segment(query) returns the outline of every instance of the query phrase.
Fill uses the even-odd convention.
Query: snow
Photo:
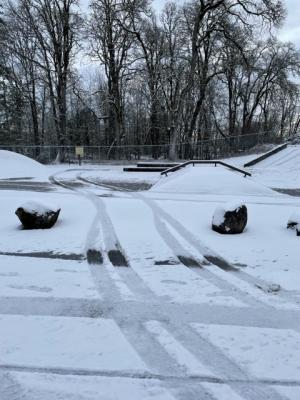
[[[76,261],[72,261],[49,259],[29,258],[1,256],[0,283],[0,291],[2,296],[9,297],[20,297],[71,298],[78,298],[95,299],[100,297],[96,290],[88,269],[85,263]]]
[[[19,178],[35,178],[43,181],[47,180],[48,172],[46,167],[36,161],[17,153],[4,150],[0,150],[0,179]]]
[[[24,392],[30,394],[30,400],[96,400],[122,400],[126,399],[135,400],[176,400],[165,388],[164,389],[158,380],[136,379],[123,377],[121,378],[117,377],[85,376],[65,376],[41,373],[33,373],[15,372],[11,375],[18,383],[23,388]]]
[[[154,172],[148,172],[144,173],[136,172],[126,172],[122,170],[126,165],[121,166],[107,165],[93,170],[84,172],[83,177],[87,179],[91,179],[97,182],[120,182],[143,183],[147,183],[152,184],[156,182],[160,177],[160,173]],[[129,167],[133,165],[126,166]]]
[[[221,225],[224,221],[224,219],[226,212],[231,211],[237,210],[243,206],[245,204],[242,202],[235,201],[237,202],[229,202],[227,203],[223,206],[217,206],[213,214],[213,216],[212,223],[217,226]]]
[[[205,194],[224,195],[242,195],[275,196],[276,194],[268,188],[255,182],[254,180],[249,177],[245,178],[240,173],[231,171],[221,166],[215,167],[213,166],[209,167],[199,165],[201,166],[189,166],[177,172],[161,178],[151,189],[152,192],[175,193]]]
[[[29,213],[33,213],[38,215],[42,215],[50,211],[58,211],[60,208],[60,206],[52,204],[48,204],[35,201],[36,200],[30,200],[32,201],[27,201],[19,206],[19,207],[23,208],[24,211]]]
[[[280,394],[286,398],[290,400],[299,400],[300,396],[300,386],[295,386],[291,387],[287,386],[283,386],[277,385],[279,386],[274,387],[274,391],[275,390]]]
[[[76,370],[97,371],[124,371],[131,372],[135,371],[146,372],[148,368],[129,343],[116,323],[109,319],[101,319],[40,316],[0,315],[0,326],[1,336],[0,349],[2,365],[24,366],[38,368],[67,369],[71,372]]]
[[[300,145],[289,145],[287,148],[247,169],[247,170],[252,173],[253,178],[258,182],[267,186],[275,188],[300,188]]]
[[[230,202],[226,204],[225,205],[224,207],[225,211],[233,211],[241,208],[244,204],[242,201],[233,201],[235,202]]]
[[[296,224],[300,226],[300,213],[297,209],[297,211],[294,211],[290,216],[287,223],[287,226],[292,225],[290,224],[294,225]]]
[[[91,225],[95,216],[95,210],[88,200],[82,197],[78,197],[71,194],[41,193],[35,193],[35,198],[38,203],[44,204],[52,204],[59,203],[61,208],[59,219],[53,228],[44,230],[34,230],[30,231],[20,229],[20,225],[18,219],[15,214],[15,210],[19,207],[20,203],[32,200],[32,193],[28,192],[23,192],[1,191],[0,203],[0,207],[2,215],[0,227],[0,252],[48,252],[64,254],[82,254],[85,252],[87,231]]]
[[[175,358],[178,364],[183,367],[186,372],[190,375],[196,376],[199,375],[206,376],[215,377],[208,368],[201,363],[194,355],[185,348],[157,321],[149,321],[144,324],[148,330],[155,335],[155,336],[160,343],[171,356]]]
[[[240,396],[229,386],[224,384],[220,384],[210,383],[205,382],[201,385],[212,395],[213,395],[216,400],[222,399],[223,400],[244,400],[244,398]]]
[[[229,164],[243,169],[244,164],[264,154],[263,148],[265,147],[263,146],[262,145],[258,151],[251,154],[236,156],[231,157],[221,160]],[[265,150],[268,151],[269,149],[269,145],[268,148]]]
[[[189,233],[200,240],[203,246],[208,248],[207,253],[212,249],[234,265],[237,263],[246,266],[248,274],[279,284],[286,289],[298,290],[300,284],[299,266],[299,238],[290,230],[286,229],[286,224],[291,211],[300,204],[293,198],[287,201],[283,196],[281,202],[274,202],[267,198],[260,198],[260,204],[251,198],[247,198],[248,219],[247,228],[242,235],[221,235],[211,230],[211,217],[220,202],[218,196],[214,201],[208,196],[201,195],[201,198],[197,196],[189,197],[189,201],[185,202],[180,199],[171,201],[161,199],[156,203],[171,216],[175,216],[182,226],[186,227]],[[229,199],[223,198],[225,204]]]
[[[126,214],[123,207],[124,200],[120,199],[115,199],[112,201],[107,202],[107,209],[116,231],[118,237],[126,249],[126,254],[130,261],[130,265],[138,275],[150,288],[155,293],[159,296],[165,297],[170,301],[181,303],[202,303],[234,305],[240,307],[245,306],[242,302],[232,298],[231,296],[224,296],[219,288],[213,284],[198,277],[194,272],[179,263],[174,252],[157,233],[156,227],[153,224],[153,217],[151,209],[145,207],[141,201],[137,200],[126,201]],[[169,262],[172,266],[171,268],[166,265]],[[163,265],[157,265],[156,262],[160,262]]]
[[[0,399],[49,400],[114,400],[141,399],[172,400],[177,399],[253,400],[259,398],[299,400],[300,374],[299,366],[300,342],[299,317],[300,309],[299,238],[285,226],[291,214],[299,216],[299,199],[278,193],[270,189],[274,180],[284,187],[292,183],[288,175],[296,177],[300,169],[294,156],[299,152],[295,146],[270,158],[282,175],[272,172],[272,165],[250,169],[254,174],[251,179],[222,167],[194,166],[162,178],[158,173],[141,174],[124,173],[121,166],[87,166],[72,168],[65,165],[45,167],[44,179],[40,173],[40,165],[15,155],[12,167],[1,171],[4,178],[14,177],[16,165],[30,163],[33,186],[17,192],[18,180],[10,190],[1,190],[0,199],[1,218],[0,231]],[[21,230],[14,212],[20,204],[34,201],[44,206],[61,205],[60,221],[51,229],[44,231]],[[218,206],[224,211],[241,205],[246,203],[249,216],[247,228],[243,235],[220,236],[211,230],[211,217]],[[65,185],[63,189],[48,184],[49,192],[35,192],[34,184],[53,175]],[[119,250],[128,261],[128,267],[115,267],[108,256],[111,249]],[[87,249],[99,250],[103,258],[103,264],[88,265],[85,258]],[[120,183],[129,188],[155,183],[151,191],[119,191],[116,185]],[[216,265],[225,261],[236,269],[229,271]],[[245,156],[231,160],[238,166],[242,166]],[[94,180],[95,185],[81,179]],[[19,171],[18,178],[27,177]]]
[[[215,210],[213,214],[212,224],[213,222],[213,224],[218,226],[222,224],[223,224],[225,216],[226,211],[224,207],[220,206],[218,206]]]
[[[299,356],[300,352],[300,334],[290,329],[277,329],[246,326],[216,325],[206,325],[195,323],[191,326],[202,336],[223,352],[235,362],[242,366],[247,372],[258,379],[281,380],[299,380],[300,376]]]
[[[246,276],[240,273],[238,274],[229,274],[216,267],[211,267],[212,272],[221,279],[237,289],[241,290],[244,293],[256,300],[260,306],[267,305],[278,309],[287,310],[300,310],[300,302],[294,303],[276,295],[270,296],[268,289],[272,290],[272,288],[278,289],[278,285],[274,284],[270,278],[265,280],[265,282],[269,282],[268,284],[262,283],[249,281]],[[267,287],[263,290],[265,285]],[[257,277],[254,273],[253,276]],[[279,279],[274,281],[277,282]],[[287,284],[285,287],[289,285]]]

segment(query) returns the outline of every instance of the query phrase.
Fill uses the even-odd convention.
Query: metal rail
[[[189,165],[202,164],[214,164],[215,166],[220,165],[243,174],[246,178],[246,176],[251,176],[251,173],[226,163],[222,161],[216,160],[191,160],[186,162],[185,162],[176,166],[169,168],[162,172],[161,171],[161,175],[166,175],[166,177],[169,172],[174,172]]]
[[[254,165],[277,153],[287,148],[287,143],[277,147],[266,153],[244,164],[244,167],[249,167]]]

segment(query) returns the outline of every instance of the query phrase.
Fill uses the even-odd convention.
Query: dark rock
[[[48,209],[50,210],[44,210],[42,213],[38,211],[25,209],[23,207],[19,207],[15,212],[19,219],[25,229],[48,229],[54,226],[58,218],[61,209],[54,210]]]
[[[214,215],[212,225],[212,229],[217,232],[223,234],[238,234],[243,232],[246,226],[247,222],[247,207],[244,205],[239,205],[234,207],[230,206],[226,208],[220,207],[217,208]]]
[[[300,227],[300,214],[298,211],[294,212],[293,212],[289,219],[287,223],[287,228],[296,229],[297,229],[299,225],[299,229]]]
[[[297,227],[298,223],[296,222],[288,222],[287,225],[288,230],[289,228],[293,229]]]
[[[296,230],[296,235],[299,236],[300,236],[300,213],[298,212],[294,212],[290,217],[287,223],[287,228],[294,229]]]

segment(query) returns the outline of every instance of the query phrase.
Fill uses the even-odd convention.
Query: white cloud
[[[300,23],[299,25],[300,17],[300,0],[287,0],[284,2],[287,8],[287,17],[283,26],[278,32],[278,36],[280,40],[286,41],[290,41],[294,43],[300,49]]]

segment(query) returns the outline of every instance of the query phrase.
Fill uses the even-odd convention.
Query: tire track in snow
[[[9,374],[9,371],[0,371],[0,399],[3,400],[31,400],[31,397],[27,390],[24,389],[16,379]]]
[[[107,213],[105,204],[103,200],[94,194],[85,190],[80,190],[69,185],[56,178],[59,173],[49,177],[50,181],[67,189],[72,190],[82,195],[87,198],[93,203],[96,210],[96,214],[89,233],[87,237],[86,252],[89,250],[99,251],[97,248],[97,243],[100,233],[101,228],[104,245],[109,259],[114,266],[128,266],[127,260],[123,253],[122,248],[116,235],[110,219]],[[94,252],[92,259],[97,258]],[[99,254],[99,260],[100,262],[102,257]],[[69,171],[78,171],[78,169],[73,170],[66,170]]]
[[[241,376],[236,378],[229,374],[230,375],[229,379],[225,379],[225,381],[233,380],[241,381],[240,384],[243,390],[247,389],[247,397],[245,397],[245,400],[264,399],[264,400],[268,399],[277,400],[282,400],[283,398],[273,393],[269,396],[264,389],[258,388],[260,389],[254,388],[249,389],[249,381],[251,381],[250,377]],[[133,326],[132,328],[126,331],[125,324],[122,328],[122,330],[128,337],[129,341],[133,344],[133,342],[135,347],[139,354],[141,354],[146,361],[150,361],[149,365],[153,365],[153,357],[149,357],[141,348],[134,343],[136,337],[137,331],[136,327]],[[169,232],[168,227],[169,221],[164,218],[163,217],[163,221],[157,221],[160,231],[157,233],[164,235]],[[179,354],[183,347],[183,350],[188,349],[187,342],[182,342],[182,348],[179,340],[179,346],[175,347],[175,353]],[[198,339],[195,343],[196,348],[200,347],[205,349],[206,354],[207,343],[203,346]],[[157,347],[154,352],[157,355],[161,355],[161,350]],[[177,241],[173,241],[175,235],[168,244],[172,247]],[[151,339],[144,335],[145,337],[145,341],[149,344],[149,340],[151,343]],[[196,354],[197,359],[200,359],[198,354]],[[174,338],[174,332],[172,337],[172,334],[170,338]],[[271,393],[268,387],[267,392]],[[210,354],[206,355],[209,359]],[[175,338],[170,340],[174,342]],[[235,365],[234,368],[240,368]],[[188,330],[188,326],[184,328]],[[258,305],[253,303],[252,305]],[[171,361],[171,365],[175,365],[172,363]],[[178,234],[182,237],[180,233]],[[178,238],[177,243],[179,243]],[[168,365],[170,362],[168,360]],[[176,372],[178,370],[175,368]],[[177,229],[173,227],[173,229]],[[220,271],[224,273],[226,272]],[[162,343],[162,347],[164,347],[163,345]],[[228,274],[228,272],[225,273]],[[172,331],[173,333],[173,328]],[[170,357],[173,358],[175,357]],[[176,358],[175,361],[176,363]],[[182,245],[181,246],[182,249]]]
[[[86,197],[89,198],[94,205],[97,211],[97,214],[88,236],[87,245],[89,249],[93,248],[94,249],[98,247],[96,241],[99,237],[99,232],[101,228],[104,247],[111,263],[115,266],[128,267],[128,262],[125,255],[120,243],[115,232],[111,221],[107,213],[106,208],[105,202],[100,198],[93,195],[89,193],[86,193]]]
[[[204,268],[200,270],[197,268],[192,268],[193,272],[198,275],[202,278],[210,282],[222,290],[224,295],[230,296],[239,300],[251,307],[265,308],[270,304],[269,298],[265,299],[268,301],[262,301],[261,297],[263,296],[259,289],[252,288],[247,285],[242,286],[239,281],[234,283],[232,280],[232,275],[229,276],[229,271],[224,271],[216,266],[207,262]]]
[[[197,260],[197,255],[191,255],[176,239],[173,235],[168,235],[168,231],[165,228],[164,223],[154,214],[155,225],[158,233],[162,232],[162,235],[167,238],[168,246],[172,252],[175,247],[177,250],[177,257],[180,263],[185,266],[192,267],[202,267],[201,264],[203,257],[199,257]],[[77,176],[78,180],[80,178],[85,182],[102,188],[102,184]],[[128,189],[124,189],[129,193],[131,198],[134,191]],[[117,187],[110,185],[111,190],[120,190]]]
[[[152,200],[140,194],[135,194],[136,198],[141,200],[151,209],[154,216],[161,219],[166,221],[183,239],[199,251],[203,258],[204,263],[209,264],[214,264],[218,267],[226,271],[237,270],[236,268],[231,265],[222,257],[211,249],[201,241],[197,238],[190,232],[178,221],[172,217],[160,207]],[[164,234],[164,239],[166,239],[165,236]]]
[[[193,268],[194,272],[200,274],[202,278],[216,286],[226,293],[227,296],[243,299],[243,302],[249,306],[264,307],[266,306],[266,304],[257,300],[256,297],[262,293],[258,288],[256,291],[255,296],[252,296],[235,286],[217,277],[206,269],[200,272],[195,270],[195,267],[202,267],[207,263],[203,256],[196,252],[191,251],[192,249],[187,250],[187,242],[184,247],[181,242],[182,242],[183,237],[177,238],[174,236],[174,232],[170,232],[170,227],[167,221],[163,218],[159,218],[159,213],[160,209],[153,213],[156,228],[158,232],[167,245],[183,265]],[[144,201],[147,200],[141,195],[127,189],[133,199],[139,198]],[[215,255],[215,258],[210,256],[210,259],[216,258],[224,264],[227,271],[226,261],[222,261],[221,257]],[[85,182],[90,183],[101,188],[101,184],[84,179]],[[139,277],[139,286],[143,282]],[[137,275],[133,273],[131,279],[132,279]],[[144,288],[144,294],[148,290]],[[267,300],[267,305],[270,303]],[[153,210],[150,205],[150,209]],[[153,297],[153,292],[151,292],[151,293]],[[234,270],[238,270],[234,268]]]
[[[166,243],[171,250],[183,265],[190,267],[197,267],[202,268],[204,263],[203,257],[196,254],[193,254],[184,247],[181,243],[169,230],[167,225],[163,219],[159,218],[158,214],[153,212],[154,222],[158,233]]]
[[[199,274],[203,278],[209,281],[224,291],[230,296],[242,298],[245,303],[251,306],[268,307],[272,307],[276,306],[285,309],[300,309],[299,298],[288,293],[288,292],[272,294],[264,292],[262,288],[268,288],[270,284],[260,279],[257,279],[238,269],[232,266],[224,259],[203,243],[190,232],[178,221],[173,218],[152,200],[147,198],[141,194],[126,188],[125,190],[132,199],[142,199],[152,211],[157,231],[182,264],[193,269],[195,273]],[[83,182],[102,188],[102,184],[83,178]],[[230,277],[214,268],[216,266],[226,271],[231,272]],[[199,271],[192,267],[202,267],[209,266],[209,268]],[[117,186],[109,185],[111,190],[121,190]],[[203,251],[210,254],[203,257]],[[185,246],[182,245],[182,238],[185,242]],[[190,245],[193,247],[188,250],[186,248]],[[109,216],[106,211],[107,216],[111,224]],[[192,248],[197,248],[195,253]],[[284,304],[279,304],[281,299]],[[105,190],[107,185],[103,185]],[[237,277],[235,273],[239,273]]]
[[[102,183],[98,183],[83,177],[82,178],[82,174],[80,174],[76,176],[77,179],[85,183],[91,184],[95,186],[102,187],[100,188],[108,189],[112,191],[123,192],[131,192],[131,190],[130,189],[122,188],[119,187],[114,185]]]
[[[180,223],[171,216],[153,201],[140,194],[135,193],[134,196],[143,201],[149,206],[153,213],[159,232],[163,239],[177,254],[175,249],[183,249],[178,239],[174,238],[174,231],[185,242],[193,247],[203,256],[202,265],[206,267],[200,270],[193,268],[193,270],[207,280],[211,280],[215,285],[237,297],[252,306],[269,307],[277,307],[285,309],[294,309],[298,310],[300,308],[299,299],[295,296],[267,294],[260,289],[259,286],[268,287],[268,283],[254,278],[236,268],[231,266],[228,262],[203,243],[199,238],[197,238]]]
[[[172,334],[165,328],[163,324],[155,320],[144,322],[144,325],[148,332],[150,332],[161,345],[170,356],[175,359],[179,366],[183,368],[183,372],[191,376],[206,376],[209,378],[217,378],[215,374],[211,372],[208,368],[199,361],[199,358],[196,358],[192,351],[189,351],[186,346],[184,347],[174,336],[174,334]]]
[[[178,356],[180,360],[180,355],[183,351],[183,357],[189,355],[189,357],[194,359],[194,363],[192,364],[197,364],[197,360],[193,357],[192,353],[190,353],[181,346],[180,343],[173,340],[173,344],[172,348],[175,353],[175,357],[171,355],[170,355],[178,364]],[[181,245],[179,241],[176,241],[176,237],[172,236],[171,243],[169,241],[169,245],[174,246],[175,245],[177,249],[181,254],[185,254],[185,257],[190,256]],[[165,227],[165,223],[163,222],[158,218],[156,221],[156,224],[160,232],[168,233],[168,229],[164,231]],[[148,359],[148,356],[143,353],[145,353],[144,346],[141,346],[143,347],[138,349],[138,353],[143,355],[143,359]],[[129,338],[130,342],[134,342],[135,334],[136,336],[136,328],[134,328],[134,332],[130,334],[131,338]],[[172,336],[170,336],[168,341],[172,340]],[[164,349],[164,345],[162,342],[161,345]],[[153,333],[150,328],[150,333],[155,334]],[[125,328],[123,326],[123,333]],[[153,362],[150,363],[153,365]],[[160,351],[157,352],[160,353]],[[128,330],[127,333],[128,335]],[[149,338],[148,341],[149,343]]]
[[[228,262],[205,245],[196,238],[180,223],[163,210],[152,200],[147,198],[141,194],[127,189],[132,199],[139,199],[145,202],[150,208],[153,214],[155,225],[158,232],[167,245],[177,257],[182,264],[193,269],[196,273],[219,288],[232,297],[242,299],[244,303],[250,306],[263,307],[273,307],[277,306],[284,309],[299,309],[298,305],[299,301],[296,296],[281,296],[264,293],[259,287],[268,287],[268,283],[251,278],[247,279],[247,274],[230,265]],[[230,274],[230,277],[222,271],[218,271],[215,267],[216,266],[227,272],[227,271],[239,273],[238,277]],[[101,184],[85,179],[85,181],[101,188]],[[199,248],[210,254],[205,256],[199,253]],[[192,267],[202,267],[209,266],[209,270],[206,268],[200,271]],[[182,245],[182,239],[185,242],[185,246]],[[190,246],[198,250],[193,251]],[[283,305],[279,302],[283,299]],[[186,247],[190,247],[188,251]]]
[[[148,372],[143,373],[135,372],[127,372],[106,370],[80,369],[55,368],[49,367],[33,367],[21,366],[10,364],[1,364],[0,369],[2,371],[28,372],[35,373],[46,373],[60,375],[89,376],[95,376],[123,378],[130,378],[143,380],[154,379],[164,382],[179,382],[188,384],[206,382],[220,384],[230,384],[234,383],[239,384],[253,384],[262,387],[266,385],[282,386],[287,387],[296,387],[300,386],[300,380],[278,380],[258,379],[214,378],[210,378],[206,376],[182,376],[163,374],[164,375]],[[287,399],[284,397],[280,396],[280,400]],[[265,400],[270,398],[268,396],[262,399]],[[248,386],[246,390],[250,390]]]
[[[116,320],[130,343],[134,346],[135,349],[149,365],[153,367],[162,375],[166,370],[170,373],[181,375],[182,374],[181,369],[182,364],[181,357],[186,358],[193,359],[193,366],[198,365],[198,370],[195,376],[201,376],[199,369],[200,362],[186,349],[170,335],[168,340],[172,342],[172,346],[173,354],[168,351],[163,341],[158,344],[158,345],[153,342],[155,338],[155,333],[149,329],[149,325],[147,325],[146,329],[148,333],[143,329],[135,324],[123,324],[117,317]],[[191,399],[199,399],[199,390],[201,394],[203,393],[199,388],[194,390],[193,396],[188,397]],[[182,253],[187,255],[181,247],[179,241],[177,244],[182,251]],[[203,379],[211,379],[205,375],[202,374]],[[137,333],[139,338],[138,343],[136,340]],[[164,352],[168,353],[167,358],[165,353],[163,357]],[[186,397],[186,390],[182,390],[185,394]],[[187,367],[187,363],[184,363],[185,367]],[[187,371],[191,372],[192,368]],[[249,400],[254,400],[254,396],[253,398]]]
[[[60,172],[49,177],[51,182],[86,198],[94,205],[96,214],[87,235],[86,244],[86,252],[90,262],[90,270],[94,281],[99,291],[99,285],[105,278],[107,286],[101,287],[101,293],[107,293],[107,296],[114,292],[114,297],[118,296],[118,292],[113,288],[117,287],[119,292],[125,300],[133,300],[135,296],[120,276],[113,265],[112,260],[117,264],[124,264],[128,265],[125,257],[119,257],[122,251],[121,247],[117,238],[110,220],[106,212],[105,203],[96,195],[90,192],[70,186],[56,177],[62,173]],[[105,270],[102,267],[100,271],[98,262],[104,262]],[[105,273],[109,275],[104,278]],[[105,252],[103,252],[102,248],[105,248]],[[98,268],[93,268],[94,265]],[[73,171],[79,171],[77,169]],[[63,172],[69,172],[69,170]]]
[[[205,268],[198,268],[205,265],[206,260],[204,260],[202,255],[197,251],[190,246],[189,243],[185,243],[185,246],[181,245],[183,240],[182,236],[177,237],[175,236],[176,232],[175,230],[171,232],[171,228],[168,223],[168,222],[158,216],[158,213],[154,212],[152,208],[150,207],[154,218],[155,226],[160,236],[174,255],[178,257],[179,261],[184,265],[193,268],[194,273],[199,269],[197,272],[201,277],[203,279],[223,291],[228,296],[237,299],[237,298],[242,299],[243,303],[249,306],[265,307],[265,304],[256,300],[252,297],[235,286],[231,285],[217,277]],[[144,201],[144,197],[136,194],[131,194],[133,199],[136,199]],[[166,261],[161,263],[166,265]],[[188,246],[190,250],[187,250]],[[260,293],[259,289],[257,293]]]
[[[284,300],[288,304],[289,304],[291,308],[296,310],[300,309],[300,292],[295,294],[294,291],[289,291],[284,289],[280,289],[280,284],[277,292],[272,289],[272,284],[262,279],[253,276],[245,272],[246,271],[239,270],[239,278],[241,279],[262,292],[269,293],[269,296],[277,297]]]
[[[92,224],[88,235],[86,248],[87,252],[94,253],[94,257],[99,257],[99,248],[109,248],[112,250],[116,250],[115,243],[119,243],[119,249],[121,246],[114,229],[110,218],[107,212],[105,202],[97,195],[92,192],[88,192],[68,187],[69,186],[64,183],[54,178],[59,185],[72,190],[76,193],[88,197],[90,201],[94,204],[97,213]],[[147,299],[155,297],[154,293],[149,287],[134,270],[127,267],[125,272],[121,267],[117,272],[114,267],[111,267],[110,260],[106,258],[105,266],[123,297],[128,300],[134,300],[135,296],[138,298]],[[110,192],[113,190],[116,191],[123,192],[123,188],[121,189],[112,185],[102,187],[102,184],[97,183],[84,178],[84,182],[100,188]],[[97,281],[97,275],[100,274],[102,279],[103,272],[100,273],[97,269],[93,269],[93,276]],[[107,294],[111,293],[112,289],[107,290],[102,287],[101,294],[103,289]],[[100,256],[105,258],[105,252],[103,255],[100,251]],[[79,174],[77,174],[76,179],[82,178]],[[132,190],[125,189],[126,193]],[[126,259],[127,266],[131,266],[129,264]],[[71,171],[78,171],[78,168]],[[99,278],[98,280],[98,287],[99,285]],[[105,221],[103,226],[103,220]],[[106,244],[104,242],[106,238]],[[86,171],[85,169],[82,173]]]
[[[178,342],[182,343],[185,349],[193,352],[198,359],[203,360],[204,364],[213,371],[236,392],[245,400],[287,400],[271,388],[262,386],[250,386],[246,382],[254,381],[255,377],[248,373],[234,361],[232,360],[216,346],[193,329],[191,325],[183,325],[176,321],[170,323],[168,328],[173,332],[173,335]]]
[[[207,268],[213,266],[210,262],[206,262],[208,257],[203,257],[199,252],[192,249],[190,245],[174,226],[170,226],[164,217],[160,217],[160,208],[154,210],[149,204],[146,198],[146,203],[150,208],[152,210],[156,228],[162,239],[183,264],[184,265],[190,268],[203,279],[214,285],[223,291],[225,295],[235,298],[250,306],[263,307],[269,306],[269,301],[266,302],[260,301],[254,296],[248,293],[250,291],[247,286],[248,292],[240,289],[239,285],[232,285],[229,280],[224,280],[224,278],[228,272],[221,271],[222,276],[214,274]],[[251,291],[257,295],[261,295],[260,290],[255,288]],[[144,196],[135,194],[136,197],[144,201]],[[185,246],[181,245],[184,240]],[[213,257],[209,257],[210,260],[214,259]],[[218,257],[218,261],[222,258]],[[227,267],[224,271],[228,271]],[[238,271],[235,267],[234,271]],[[189,250],[186,249],[190,246]],[[175,235],[177,232],[177,238]]]
[[[192,254],[191,251],[187,251],[170,231],[167,227],[166,224],[165,218],[159,218],[159,215],[162,210],[152,202],[134,191],[128,189],[124,189],[131,195],[131,197],[135,199],[137,198],[143,200],[150,208],[153,213],[156,228],[158,232],[163,238],[167,244],[172,250],[177,249],[174,253],[182,264],[191,267],[203,267],[202,263],[207,264],[207,260],[211,263],[216,265],[225,270],[236,270],[236,268],[232,267],[228,262],[218,255],[209,250],[211,253],[203,258],[202,254],[199,258],[199,254]],[[89,183],[99,187],[106,186],[81,177],[80,175],[76,177],[87,183]],[[108,186],[113,190],[120,190],[117,187],[110,185]],[[156,209],[154,210],[154,206]]]
[[[86,192],[76,188],[70,187],[62,181],[58,180],[55,176],[49,177],[54,183],[85,197],[87,197],[93,203],[96,210],[96,214],[87,237],[86,253],[91,255],[91,263],[90,268],[94,281],[97,282],[97,286],[101,294],[107,294],[107,298],[111,298],[112,293],[114,298],[118,298],[118,293],[112,285],[108,277],[104,278],[104,271],[97,268],[97,262],[93,263],[94,259],[102,259],[108,273],[124,299],[129,300],[153,298],[155,295],[139,276],[130,268],[126,268],[126,272],[121,268],[117,271],[112,265],[110,260],[100,249],[107,248],[113,251],[118,250],[121,246],[113,227],[109,216],[107,212],[105,202],[97,195],[92,192]],[[111,185],[102,187],[104,185],[84,179],[84,182],[105,190],[111,192],[112,190],[121,192],[124,190]],[[78,169],[66,170],[69,171],[74,171],[78,172]],[[114,245],[115,243],[119,244],[117,249]],[[81,176],[77,174],[76,179],[79,179]],[[123,191],[130,191],[128,188]],[[129,265],[126,259],[125,260],[127,265]],[[102,225],[105,220],[105,226]],[[88,170],[84,169],[83,173]],[[102,283],[105,279],[105,284]]]

